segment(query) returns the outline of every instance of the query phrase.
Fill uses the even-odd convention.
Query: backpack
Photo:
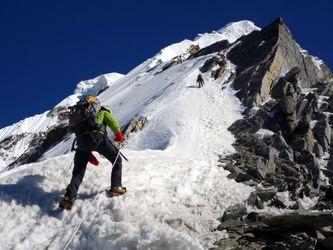
[[[100,103],[98,99],[96,99],[92,102],[89,102],[85,99],[83,99],[79,101],[74,106],[70,107],[69,120],[69,124],[68,126],[70,131],[75,133],[77,137],[85,133],[88,133],[92,131],[101,131],[103,128],[103,124],[99,124],[97,123],[98,113],[99,112],[101,108]]]

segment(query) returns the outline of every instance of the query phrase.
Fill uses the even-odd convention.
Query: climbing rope
[[[67,249],[70,243],[71,243],[79,229],[82,224],[86,219],[87,218],[89,213],[88,214],[89,210],[86,215],[82,218],[80,222],[77,226],[75,230],[70,239],[65,246],[64,249],[65,250]],[[98,196],[102,190],[101,188],[97,193],[95,197],[91,203],[90,203],[92,208],[93,206],[96,201]],[[112,170],[114,166],[117,161],[118,158],[120,154],[119,150],[116,158],[113,164],[112,165]]]

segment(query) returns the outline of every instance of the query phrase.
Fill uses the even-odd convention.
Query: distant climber
[[[199,74],[196,81],[198,85],[198,89],[199,88],[203,87],[204,83],[204,82],[203,78],[201,74]]]
[[[79,101],[78,100],[77,104],[70,108],[69,121],[69,130],[75,133],[76,137],[77,146],[74,158],[74,167],[71,180],[66,190],[64,197],[59,203],[59,207],[63,209],[71,209],[76,197],[78,190],[86,171],[87,163],[89,162],[95,165],[99,163],[92,153],[92,151],[96,151],[106,158],[112,163],[114,164],[111,175],[111,189],[107,191],[108,196],[112,197],[124,194],[126,192],[126,188],[122,186],[121,180],[122,178],[122,160],[118,150],[107,137],[106,127],[110,127],[114,134],[116,135],[114,140],[118,142],[124,142],[124,137],[117,121],[108,109],[100,106],[99,100],[96,97],[90,96]]]

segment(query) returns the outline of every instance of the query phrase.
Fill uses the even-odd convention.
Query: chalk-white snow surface
[[[211,71],[203,74],[205,85],[199,90],[196,86],[196,79],[199,73],[199,69],[212,55],[207,55],[181,63],[162,72],[168,60],[151,69],[150,65],[154,59],[150,59],[115,81],[103,92],[98,96],[102,103],[110,108],[122,126],[136,116],[148,117],[148,125],[141,131],[131,135],[122,151],[130,161],[123,161],[123,184],[129,191],[123,196],[111,199],[106,197],[105,191],[110,185],[111,164],[104,158],[98,157],[101,162],[99,167],[88,165],[85,177],[79,191],[79,195],[71,211],[59,211],[56,203],[64,193],[71,177],[73,153],[67,153],[72,140],[62,142],[44,154],[43,161],[0,173],[0,249],[100,249],[208,249],[216,239],[227,236],[226,232],[214,230],[225,209],[231,205],[242,202],[248,198],[252,188],[227,178],[228,172],[222,168],[217,167],[218,156],[234,153],[232,145],[234,138],[227,128],[236,120],[241,118],[242,106],[227,80],[236,69],[229,62],[222,76],[215,80],[210,79]],[[71,96],[66,100],[70,103],[76,100]]]
[[[223,213],[224,209],[247,198],[251,189],[227,178],[227,172],[216,166],[217,154],[227,154],[232,152],[233,136],[226,130],[232,121],[240,117],[238,100],[233,96],[233,91],[229,88],[221,92],[219,83],[208,81],[203,89],[192,88],[192,81],[182,83],[174,89],[178,93],[173,102],[163,103],[157,112],[164,113],[156,121],[152,121],[148,132],[144,131],[130,142],[134,146],[141,145],[142,150],[127,149],[122,151],[131,161],[124,162],[123,175],[123,183],[128,189],[128,193],[120,198],[108,199],[103,191],[109,187],[111,166],[105,159],[100,158],[101,164],[98,168],[89,165],[75,205],[71,211],[59,212],[56,208],[55,200],[59,199],[70,179],[72,155],[59,156],[36,164],[30,164],[2,174],[0,187],[1,193],[0,214],[1,218],[0,233],[2,249],[61,249],[66,246],[82,219],[85,219],[69,245],[69,249],[202,249],[208,247],[217,239],[225,236],[225,232],[211,232],[218,224],[217,220]],[[174,132],[173,145],[163,150],[142,149],[146,147],[164,147],[167,139]],[[177,107],[175,113],[171,114],[172,107]],[[166,130],[167,125],[171,125],[170,131]],[[152,144],[153,136],[157,142]]]
[[[206,85],[201,90],[194,86],[199,67],[208,57],[203,57],[183,63],[142,82],[140,86],[125,86],[119,82],[99,97],[104,102],[111,105],[120,121],[124,121],[136,114],[146,115],[150,120],[146,129],[132,136],[123,152],[131,161],[124,161],[123,176],[123,183],[128,189],[128,193],[122,197],[111,199],[107,198],[104,192],[110,184],[111,164],[100,157],[101,163],[99,167],[88,166],[85,178],[80,188],[78,200],[71,211],[58,212],[55,201],[59,199],[71,177],[72,154],[50,158],[43,162],[27,165],[2,173],[0,189],[1,193],[0,214],[1,218],[0,233],[2,249],[63,249],[69,241],[82,220],[82,224],[68,246],[72,249],[201,249],[209,247],[216,239],[226,236],[226,232],[211,232],[218,224],[217,218],[222,215],[225,208],[236,203],[244,201],[250,193],[250,188],[227,178],[228,172],[216,166],[218,156],[232,153],[233,136],[226,130],[231,123],[240,117],[241,106],[232,89],[228,87],[222,90],[222,86],[233,70],[232,65],[219,80],[212,81],[204,74]]]

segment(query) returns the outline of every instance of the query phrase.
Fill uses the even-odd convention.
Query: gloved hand
[[[90,152],[89,159],[88,158],[89,163],[94,164],[92,165],[98,166],[99,164],[99,163],[98,159],[94,156],[92,152]]]
[[[115,137],[114,140],[116,142],[123,142],[125,139],[121,131],[119,131]]]

